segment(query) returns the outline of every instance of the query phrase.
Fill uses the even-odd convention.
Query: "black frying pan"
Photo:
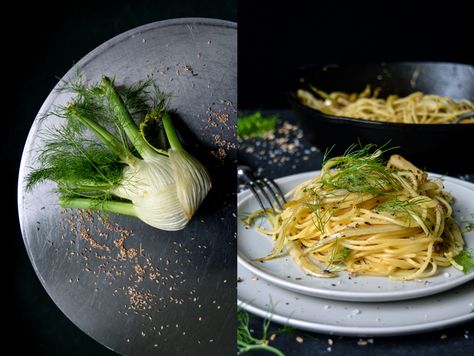
[[[315,145],[323,151],[335,145],[332,154],[342,154],[350,144],[359,142],[363,144],[371,143],[382,145],[390,141],[390,146],[399,146],[396,152],[403,155],[421,168],[440,173],[474,173],[474,124],[401,124],[346,118],[324,114],[319,111],[302,105],[295,97],[296,89],[309,84],[327,92],[338,90],[348,92],[361,92],[368,83],[374,88],[381,87],[381,98],[393,94],[405,96],[415,91],[448,96],[454,99],[474,99],[474,66],[462,64],[431,62],[402,62],[400,63],[383,63],[319,66],[307,66],[298,70],[290,87],[289,100],[302,125],[304,131]]]

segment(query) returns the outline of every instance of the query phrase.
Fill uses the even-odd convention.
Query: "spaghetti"
[[[469,112],[474,110],[474,103],[464,99],[457,102],[448,97],[436,95],[425,95],[420,92],[416,92],[404,97],[399,97],[395,95],[389,95],[386,99],[378,98],[380,89],[371,90],[368,85],[363,92],[351,94],[337,91],[328,94],[316,88],[310,86],[312,92],[300,88],[297,92],[297,98],[305,105],[323,113],[336,116],[388,122],[416,124],[446,124],[453,123],[459,115]],[[474,123],[474,118],[462,120],[462,123]]]
[[[392,155],[386,166],[382,161],[380,149],[370,154],[367,147],[360,150],[349,149],[343,156],[330,159],[325,162],[320,175],[295,187],[288,195],[289,200],[282,210],[275,213],[267,209],[265,216],[271,224],[271,228],[257,227],[258,231],[274,238],[274,247],[270,254],[259,260],[269,260],[288,253],[305,273],[319,277],[333,277],[340,270],[363,275],[387,276],[397,280],[408,280],[433,276],[439,267],[453,266],[459,269],[464,269],[453,259],[463,251],[464,243],[460,229],[452,216],[451,195],[444,190],[441,180],[429,179],[425,173],[399,155]],[[256,211],[246,221],[250,225],[255,218],[262,215],[263,211]]]

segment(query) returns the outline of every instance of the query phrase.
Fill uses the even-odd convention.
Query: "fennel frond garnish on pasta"
[[[386,276],[396,280],[409,280],[429,277],[435,275],[440,267],[452,266],[465,271],[471,266],[472,260],[458,257],[466,255],[462,233],[452,214],[452,196],[445,190],[441,180],[429,178],[427,174],[399,155],[392,155],[386,164],[382,158],[382,151],[370,145],[358,150],[354,145],[341,156],[325,160],[320,175],[300,184],[287,194],[288,203],[281,210],[274,213],[266,210],[266,216],[271,227],[255,226],[256,230],[273,238],[274,242],[273,250],[259,261],[274,259],[289,254],[306,274],[321,277],[335,277],[338,270],[361,275]],[[256,211],[253,216],[261,216],[262,211]],[[246,221],[252,223],[252,215]]]

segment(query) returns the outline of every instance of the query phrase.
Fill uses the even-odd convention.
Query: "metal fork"
[[[265,177],[263,178],[256,178],[253,173],[250,167],[243,165],[239,165],[237,168],[238,179],[247,186],[255,197],[262,210],[266,210],[264,202],[266,202],[275,213],[276,209],[281,210],[286,202],[284,195],[278,185],[271,179]]]

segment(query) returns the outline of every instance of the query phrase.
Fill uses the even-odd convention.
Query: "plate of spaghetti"
[[[322,170],[284,177],[276,181],[285,193],[288,202],[280,209],[262,211],[254,197],[247,190],[238,196],[238,208],[241,219],[238,228],[238,259],[241,264],[256,275],[278,286],[304,294],[337,300],[376,302],[411,299],[442,292],[468,282],[474,279],[473,262],[474,233],[472,229],[474,214],[474,184],[457,179],[426,173],[399,155],[393,155],[385,163],[382,150],[369,146],[357,149],[354,145],[341,156],[325,159]]]

